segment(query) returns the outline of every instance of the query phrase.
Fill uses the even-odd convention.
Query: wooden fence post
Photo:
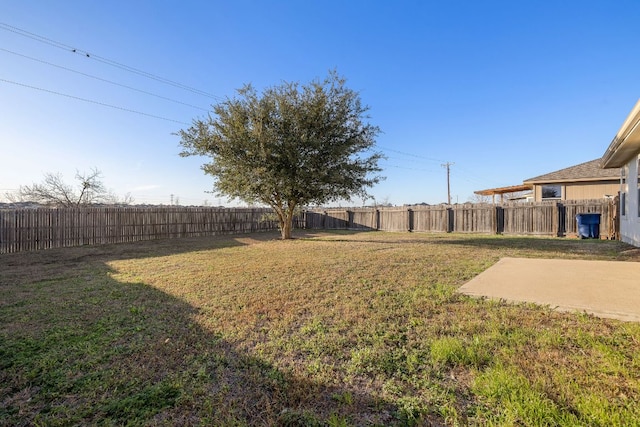
[[[504,208],[501,206],[496,206],[495,210],[496,228],[496,234],[502,234],[504,231],[504,221],[505,217],[504,212]]]
[[[559,237],[563,237],[566,235],[567,227],[567,221],[568,219],[566,213],[566,207],[560,202],[556,203],[557,211],[558,224],[557,235]]]
[[[447,223],[448,221],[447,228],[447,232],[450,233],[454,231],[455,229],[454,213],[453,209],[449,206],[448,208],[447,206]]]

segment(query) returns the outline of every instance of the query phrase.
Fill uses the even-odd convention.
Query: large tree
[[[221,102],[213,106],[213,114],[204,119],[194,119],[191,128],[177,132],[183,149],[181,156],[200,155],[211,157],[211,161],[203,165],[204,172],[214,177],[214,188],[219,193],[251,203],[261,203],[271,206],[277,215],[283,240],[291,238],[292,222],[297,207],[313,204],[324,204],[357,196],[366,197],[366,189],[380,181],[378,161],[383,155],[373,150],[379,128],[369,123],[368,107],[362,105],[359,94],[345,86],[345,79],[333,71],[323,80],[315,80],[306,85],[287,83],[265,89],[260,96],[250,84],[238,90],[238,97]]]

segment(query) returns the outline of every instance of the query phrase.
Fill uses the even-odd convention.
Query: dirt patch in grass
[[[619,242],[438,234],[340,232],[336,233],[299,233],[296,240],[282,242],[273,233],[76,248],[0,256],[0,425],[137,424],[204,425],[625,425],[625,420],[640,419],[640,327],[636,324],[558,312],[528,304],[516,305],[472,299],[455,293],[455,289],[505,256],[640,261],[640,253]]]

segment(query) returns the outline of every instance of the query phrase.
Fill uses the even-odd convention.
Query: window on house
[[[626,166],[621,169],[621,178],[620,201],[620,212],[621,216],[626,216],[627,212],[626,210],[627,206],[626,201],[626,194],[628,189],[627,186],[627,177]]]
[[[542,199],[560,199],[561,197],[561,186],[559,185],[543,185],[542,188]]]
[[[640,218],[640,158],[639,156],[638,161],[636,167],[636,171],[637,191],[637,199],[638,215]]]

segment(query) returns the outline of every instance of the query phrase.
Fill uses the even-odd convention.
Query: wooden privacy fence
[[[510,203],[498,205],[488,204],[475,204],[371,208],[333,209],[318,209],[306,211],[304,216],[306,228],[315,229],[350,229],[396,231],[448,232],[555,236],[577,235],[576,215],[582,213],[600,213],[600,237],[611,239],[616,238],[615,213],[616,211],[614,201],[606,199],[593,200],[541,202],[535,203]]]
[[[0,253],[6,253],[63,247],[128,242],[166,238],[174,238],[278,230],[278,222],[269,208],[210,208],[170,207],[148,208],[126,207],[85,207],[77,208],[0,209]]]
[[[41,249],[172,238],[278,230],[278,223],[271,208],[186,208],[171,207],[149,208],[127,207],[88,207],[90,208],[34,209],[0,209],[0,254]],[[527,235],[568,236],[577,234],[576,215],[580,213],[600,213],[600,237],[611,239],[617,238],[616,204],[611,200],[596,200],[505,204],[499,205],[477,204],[426,206],[308,210],[294,220],[294,228],[323,229],[350,229],[396,231],[451,232]]]

